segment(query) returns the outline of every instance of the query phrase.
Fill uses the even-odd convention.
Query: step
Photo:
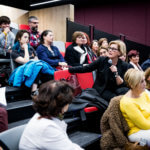
[[[29,119],[26,119],[15,122],[8,124],[8,129],[9,129],[22,125],[27,124],[31,118],[27,118]]]
[[[6,108],[6,109],[8,113],[8,123],[10,123],[25,119],[30,118],[32,117],[35,112],[32,106],[33,103],[32,100],[28,99],[27,100],[23,100],[10,103],[9,102]]]
[[[26,119],[21,120],[11,123],[9,123],[8,126],[9,129],[14,127],[22,125],[28,123],[28,121],[32,118],[28,118]],[[74,118],[65,118],[64,120],[68,125],[69,129],[71,127],[69,126],[74,126],[72,125],[80,121],[80,117],[76,117]]]
[[[20,100],[24,100],[28,98],[30,98],[30,89],[28,88],[24,88],[26,87],[22,88],[20,87],[6,86],[6,98],[8,103],[11,102]]]
[[[69,139],[70,137],[71,141],[79,145],[84,148],[85,148],[95,143],[95,142],[99,142],[100,138],[101,138],[101,134],[94,133],[90,132],[80,131],[76,131],[76,132],[69,134]]]
[[[73,130],[79,130],[81,127],[82,126],[81,119],[80,117],[74,117],[70,118],[64,118],[64,120],[67,124],[68,125],[67,130],[68,133],[72,131]]]

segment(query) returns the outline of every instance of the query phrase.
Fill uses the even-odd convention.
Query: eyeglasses
[[[108,50],[117,51],[119,50],[117,49],[112,47],[108,47]]]

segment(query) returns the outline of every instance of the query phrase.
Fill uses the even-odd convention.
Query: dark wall
[[[119,36],[120,34],[124,34],[128,40],[134,41],[142,44],[150,46],[150,2],[142,2],[144,3],[138,2],[133,2],[131,3],[127,2],[128,3],[124,2],[125,3],[108,4],[110,3],[104,4],[97,4],[95,5],[93,4],[85,6],[83,5],[79,5],[75,6],[75,22],[82,23],[80,24],[87,25],[92,24],[98,29],[105,32]]]

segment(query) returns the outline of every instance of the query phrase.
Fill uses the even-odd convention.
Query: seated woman
[[[91,44],[91,48],[94,54],[95,61],[97,59],[97,55],[99,48],[98,41],[97,40],[93,40]]]
[[[139,64],[139,52],[136,50],[130,50],[128,53],[128,58],[130,62],[129,62],[135,69],[142,70],[142,69]]]
[[[63,57],[59,51],[57,47],[52,45],[53,44],[53,40],[54,36],[51,30],[46,30],[42,32],[41,37],[41,41],[40,39],[41,44],[37,47],[36,51],[39,59],[44,61],[48,63],[50,65],[55,69],[57,67],[61,67],[62,70],[65,67],[67,67],[67,63],[65,61]]]
[[[100,56],[107,57],[108,53],[108,48],[106,47],[101,46],[98,51],[97,54],[98,58]]]
[[[107,38],[100,38],[98,42],[100,48],[101,46],[106,47],[108,48],[108,42]]]
[[[42,85],[41,85],[39,90],[39,94],[35,100],[34,102],[34,106],[36,113],[31,119],[27,125],[22,135],[19,145],[19,149],[22,150],[34,150],[32,149],[45,150],[84,150],[81,148],[70,140],[66,132],[67,127],[66,123],[62,120],[63,116],[63,115],[68,109],[69,105],[72,101],[73,97],[73,89],[70,85],[63,81],[53,81],[55,80],[47,82]]]
[[[97,70],[97,74],[95,82],[93,86],[93,88],[95,88],[102,98],[106,99],[108,101],[115,96],[126,93],[128,89],[124,83],[124,79],[123,78],[125,73],[128,69],[128,68],[132,67],[132,66],[125,62],[119,59],[119,57],[122,53],[123,50],[122,49],[121,43],[118,41],[111,41],[109,44],[108,53],[108,57],[99,57],[97,60],[90,64],[82,67],[83,66],[80,66],[69,68],[69,72],[72,73],[81,73],[90,72],[96,70]]]
[[[20,86],[23,84],[24,84],[28,87],[32,86],[32,96],[37,93],[37,89],[39,81],[44,73],[44,82],[45,82],[53,78],[54,71],[53,68],[46,63],[41,61],[38,61],[38,59],[34,50],[30,45],[29,42],[29,32],[25,30],[19,30],[16,36],[15,43],[13,47],[13,50],[11,54],[12,59],[15,61],[18,67],[14,70],[9,79],[9,83],[12,84],[14,85],[12,86]]]
[[[90,63],[94,61],[95,61],[95,56],[91,48],[90,47],[91,44],[89,36],[84,32],[83,33],[83,44],[86,51],[87,49],[88,56],[87,54],[88,62],[89,63]]]
[[[123,51],[123,52],[121,56],[119,58],[123,61],[129,62],[127,60],[127,54],[126,45],[124,41],[120,40],[117,40],[121,43]]]
[[[83,32],[77,31],[73,33],[72,37],[72,41],[73,43],[69,46],[67,47],[65,55],[65,60],[67,61],[68,65],[73,66],[83,66],[84,64],[88,64],[87,54],[88,54],[86,49],[84,48],[83,43],[83,36],[84,36]]]
[[[139,142],[144,140],[146,145],[147,144],[150,148],[150,99],[149,95],[145,91],[146,84],[144,74],[145,73],[141,71],[136,69],[129,69],[125,74],[125,80],[130,89],[122,98],[120,102],[120,109],[127,122],[130,129],[128,133],[128,137],[131,142]]]

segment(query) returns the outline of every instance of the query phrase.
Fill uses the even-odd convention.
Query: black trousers
[[[40,72],[39,73],[35,80],[34,79],[34,83],[39,84],[41,80],[41,83],[45,83],[46,82],[54,79],[54,76],[48,74],[44,74]]]
[[[122,87],[120,88],[119,88],[114,91],[108,90],[104,90],[103,92],[100,96],[109,102],[112,98],[116,96],[123,95],[129,90],[127,87]]]

